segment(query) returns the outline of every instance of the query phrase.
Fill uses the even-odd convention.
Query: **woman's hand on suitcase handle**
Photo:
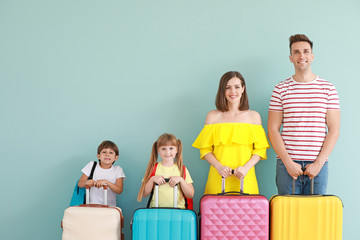
[[[241,166],[237,168],[234,171],[234,175],[240,179],[243,179],[247,174],[249,170],[250,169],[245,168],[247,167]]]
[[[232,175],[232,171],[233,171],[230,167],[221,165],[217,170],[220,175],[224,178],[226,178],[231,175]]]

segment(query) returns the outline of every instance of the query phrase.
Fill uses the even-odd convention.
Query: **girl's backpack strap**
[[[152,190],[148,199],[147,205],[146,208],[150,208],[150,203],[152,199],[154,190]],[[151,173],[149,177],[149,179],[154,176],[155,176],[156,171],[158,163],[159,162],[157,162],[154,167],[152,172]]]
[[[193,200],[192,198],[188,198],[184,196],[185,200],[185,205],[186,209],[194,210],[193,209]],[[186,178],[186,168],[184,164],[183,166],[183,171],[184,181]]]

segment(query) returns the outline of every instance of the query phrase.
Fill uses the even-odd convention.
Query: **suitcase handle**
[[[102,186],[104,190],[104,205],[108,205],[108,193],[107,195],[108,185],[106,184]],[[86,188],[86,202],[84,203],[89,204],[90,200],[90,188],[89,186],[85,186]]]
[[[225,182],[226,180],[223,176],[222,179],[222,190],[221,194],[233,193],[237,193],[244,194],[243,190],[244,188],[244,179],[240,179],[240,192],[225,192]],[[234,174],[234,169],[232,169],[231,172],[231,174]]]
[[[311,195],[314,195],[314,179],[315,178],[311,179],[310,192]],[[292,194],[295,194],[296,181],[297,180],[293,179]],[[305,172],[306,168],[304,167],[302,167],[302,171]]]
[[[230,191],[228,192],[224,192],[216,194],[219,195],[230,195],[234,194],[239,195],[237,194],[244,195],[249,195],[251,194],[240,192],[234,191]]]
[[[154,196],[155,200],[155,207],[158,207],[158,200],[159,202],[158,195],[158,190],[159,186],[156,182],[155,184],[154,191],[155,192]],[[174,198],[173,203],[174,201],[174,208],[177,208],[177,197],[178,185],[177,183],[174,187],[173,198]],[[169,178],[165,178],[165,182],[167,182],[168,183],[170,179]]]

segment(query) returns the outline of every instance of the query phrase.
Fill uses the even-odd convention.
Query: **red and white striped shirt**
[[[330,82],[319,77],[317,77],[314,81],[306,83],[295,82],[292,78],[287,79],[275,86],[271,97],[269,111],[279,111],[283,112],[283,124],[281,134],[287,150],[292,160],[303,161],[315,161],[321,149],[327,133],[326,122],[326,116],[327,110],[340,110],[339,99],[336,89]]]

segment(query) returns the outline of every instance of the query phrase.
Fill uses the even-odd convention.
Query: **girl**
[[[173,207],[173,187],[177,184],[179,184],[178,198],[178,202],[177,206],[180,208],[185,208],[185,198],[192,198],[194,194],[193,181],[187,169],[183,166],[182,147],[181,141],[171,134],[165,133],[159,137],[157,141],[153,145],[150,160],[147,167],[139,193],[137,200],[141,201],[142,197],[147,197],[152,191],[156,182],[159,186],[159,207]],[[150,203],[150,207],[155,207],[154,198],[153,197]],[[165,183],[165,178],[169,178],[169,184]],[[160,155],[161,161],[157,163],[158,155]]]
[[[246,91],[245,81],[241,74],[237,72],[227,72],[221,78],[216,98],[216,106],[217,110],[210,111],[207,116],[205,122],[205,126],[193,144],[193,147],[200,148],[200,158],[208,161],[211,165],[205,190],[205,194],[215,194],[221,192],[221,177],[229,178],[226,182],[226,191],[239,191],[240,187],[240,179],[245,178],[244,183],[244,191],[248,193],[255,194],[259,193],[254,166],[262,159],[266,159],[266,150],[269,146],[264,130],[261,124],[261,117],[257,112],[249,110],[248,97]],[[234,175],[232,176],[232,169],[234,169]]]

